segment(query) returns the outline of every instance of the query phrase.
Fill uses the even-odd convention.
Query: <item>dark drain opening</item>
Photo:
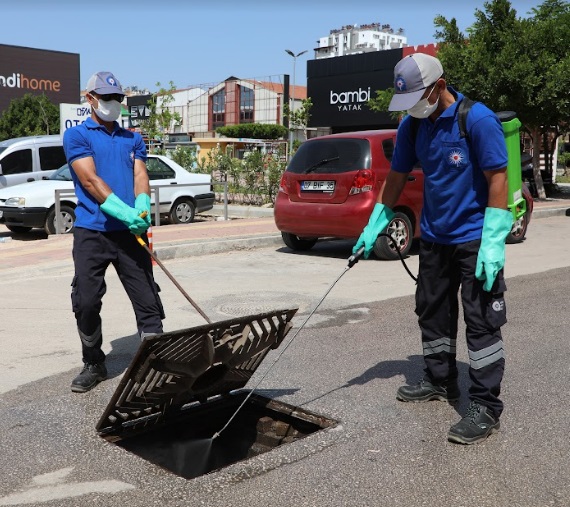
[[[252,394],[230,425],[218,438],[212,441],[211,436],[223,427],[247,395],[248,391],[241,391],[197,405],[182,409],[173,419],[164,424],[154,424],[150,430],[124,428],[120,435],[105,435],[106,439],[146,460],[164,468],[181,477],[191,479],[269,451],[279,446],[294,442],[323,429],[335,426],[337,422],[302,409],[257,395]]]

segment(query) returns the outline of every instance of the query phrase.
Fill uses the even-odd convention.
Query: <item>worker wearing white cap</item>
[[[92,109],[91,116],[83,123],[65,131],[63,142],[78,200],[74,233],[73,256],[75,269],[71,298],[82,348],[83,369],[71,382],[71,391],[82,393],[87,392],[107,377],[106,356],[102,349],[103,339],[101,317],[102,299],[106,291],[105,272],[109,265],[113,265],[128,295],[135,313],[138,331],[141,337],[162,332],[163,307],[158,294],[159,289],[153,278],[151,258],[139,244],[135,235],[140,235],[147,241],[146,232],[150,224],[150,187],[146,164],[147,157],[145,145],[141,135],[123,128],[116,122],[121,112],[121,103],[125,95],[118,79],[111,72],[98,72],[88,80],[86,98]]]
[[[402,402],[420,402],[439,400],[455,403],[460,397],[456,351],[459,308],[457,296],[460,292],[466,326],[466,335],[470,364],[469,408],[463,418],[449,429],[448,440],[468,445],[480,441],[499,429],[503,404],[499,396],[505,363],[501,327],[506,321],[504,267],[506,238],[512,227],[512,215],[507,209],[507,153],[502,126],[496,115],[482,103],[472,103],[466,117],[466,135],[462,135],[458,114],[469,101],[447,84],[441,62],[433,56],[417,52],[400,60],[394,69],[394,94],[388,109],[408,113],[399,126],[390,171],[379,193],[378,199],[370,218],[354,249],[364,246],[366,257],[371,252],[378,236],[392,220],[395,206],[414,165],[421,163],[424,175],[424,204],[422,209],[418,281],[416,293],[416,311],[421,332],[425,369],[423,379],[418,384],[399,388],[395,397]]]

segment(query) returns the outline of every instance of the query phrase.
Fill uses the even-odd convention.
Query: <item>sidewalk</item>
[[[154,249],[161,260],[212,254],[235,250],[249,249],[270,246],[284,246],[281,235],[274,222],[272,209],[243,206],[228,206],[229,221],[220,220],[224,215],[223,206],[216,204],[209,218],[198,216],[196,222],[186,225],[165,225],[152,228],[153,242]],[[47,269],[71,263],[72,235],[53,235],[48,237],[39,229],[25,234],[14,234],[7,230],[5,226],[0,225],[0,273],[18,268],[27,268],[41,263]],[[570,214],[570,193],[568,198],[564,197],[542,201],[535,201],[532,220],[554,216]],[[532,234],[532,221],[529,233]],[[236,218],[247,216],[250,218]]]

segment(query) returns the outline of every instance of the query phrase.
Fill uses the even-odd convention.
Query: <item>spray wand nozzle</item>
[[[364,253],[365,249],[365,247],[364,246],[359,249],[352,255],[348,258],[348,268],[352,268],[360,259]]]

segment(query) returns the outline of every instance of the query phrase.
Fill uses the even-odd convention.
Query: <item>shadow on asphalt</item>
[[[121,375],[130,364],[140,346],[141,340],[139,335],[136,332],[135,334],[115,339],[111,341],[112,349],[107,356],[105,361],[108,372],[108,378],[114,378]]]
[[[48,235],[41,229],[32,229],[31,231],[23,233],[17,233],[9,231],[4,232],[0,232],[0,238],[10,238],[14,241],[29,241],[44,240],[48,238]]]
[[[323,398],[336,391],[353,386],[361,386],[366,384],[371,381],[378,379],[386,379],[398,376],[404,376],[404,383],[408,385],[416,384],[420,381],[423,374],[424,364],[423,356],[417,355],[411,355],[405,360],[396,360],[382,361],[368,369],[360,375],[348,381],[344,384],[305,402],[299,406],[303,406]],[[457,365],[459,372],[459,383],[462,394],[460,401],[454,405],[454,408],[459,415],[464,413],[469,402],[467,398],[468,384],[468,364],[457,360]]]
[[[343,240],[327,239],[316,242],[316,245],[309,250],[305,251],[295,251],[285,246],[276,249],[277,252],[293,255],[313,257],[321,257],[343,259],[348,259],[352,254],[352,250],[356,242],[352,240]],[[419,241],[417,240],[413,240],[411,249],[408,255],[404,257],[404,260],[411,256],[419,255]],[[369,258],[371,260],[378,260],[373,253]]]

